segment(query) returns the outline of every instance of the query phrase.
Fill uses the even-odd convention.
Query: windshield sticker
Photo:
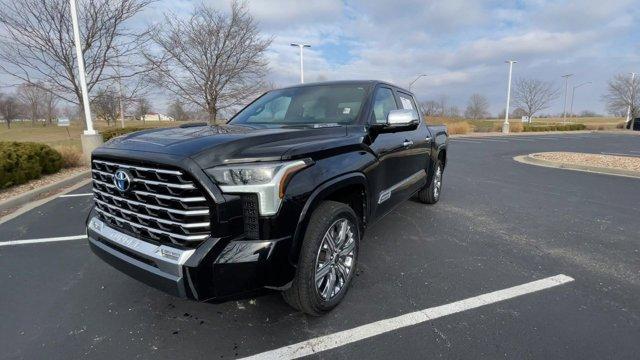
[[[347,107],[346,106],[343,110],[343,114],[349,114],[351,110],[351,108]]]

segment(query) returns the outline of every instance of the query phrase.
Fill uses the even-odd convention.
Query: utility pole
[[[84,114],[87,128],[82,135],[81,140],[84,158],[86,162],[90,161],[91,153],[93,150],[102,144],[102,136],[95,131],[91,116],[90,105],[86,80],[85,69],[79,29],[76,2],[75,0],[70,0],[70,7],[74,37],[74,41],[78,66],[78,72],[82,95],[82,103],[84,110]]]
[[[631,87],[630,96],[627,114],[626,121],[626,125],[627,123],[628,125],[631,120],[631,106],[635,96],[634,92],[635,88],[634,83],[636,73],[632,72],[631,75],[631,80],[630,85]]]
[[[290,46],[295,46],[299,47],[300,53],[300,83],[304,83],[304,76],[303,57],[303,49],[306,47],[311,47],[311,46],[307,44],[303,44],[291,43]]]
[[[574,74],[567,74],[562,76],[565,80],[565,94],[564,98],[563,115],[563,124],[567,123],[566,122],[566,107],[567,103],[568,87],[568,79]]]
[[[572,117],[573,115],[573,106],[575,94],[575,90],[583,85],[592,84],[592,82],[585,82],[578,85],[574,86],[573,85],[571,100],[570,106],[570,110],[569,112]]]
[[[429,76],[425,74],[421,74],[417,76],[409,85],[408,90],[410,91],[413,84],[422,77],[426,77]]]
[[[512,60],[508,60],[504,62],[509,64],[508,86],[507,91],[507,98],[505,116],[505,120],[503,124],[502,131],[504,133],[509,133],[510,129],[509,128],[509,116],[510,94],[511,88],[512,70],[513,64],[517,62],[517,61]]]

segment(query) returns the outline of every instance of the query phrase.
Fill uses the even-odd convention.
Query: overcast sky
[[[424,1],[414,0],[368,1],[344,1],[334,0],[312,1],[276,0],[248,2],[250,12],[259,22],[264,34],[275,36],[269,52],[271,80],[282,86],[299,82],[299,59],[297,49],[289,46],[290,42],[304,42],[313,46],[305,51],[305,81],[323,79],[382,79],[405,87],[419,73],[429,74],[412,86],[419,99],[434,99],[446,94],[451,102],[463,108],[472,93],[481,93],[489,99],[493,114],[503,109],[506,95],[507,70],[506,59],[515,59],[514,77],[535,77],[562,85],[560,75],[568,73],[575,74],[571,81],[573,85],[588,81],[594,83],[577,89],[574,107],[575,112],[587,109],[603,112],[605,107],[600,98],[605,90],[607,80],[614,74],[640,70],[640,7],[637,0],[557,1],[491,1],[469,0]],[[190,12],[193,1],[167,1],[154,4],[146,13],[155,19],[155,14],[170,9],[178,14]],[[559,98],[547,112],[558,113],[562,111],[563,101]],[[228,1],[211,1],[212,5],[228,11]]]

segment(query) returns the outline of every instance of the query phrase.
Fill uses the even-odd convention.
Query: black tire
[[[339,304],[345,295],[356,271],[360,235],[358,218],[354,211],[346,204],[333,201],[324,201],[313,212],[302,243],[296,274],[293,280],[291,287],[283,292],[284,300],[294,308],[310,315],[319,316],[331,310]],[[325,236],[332,226],[337,226],[342,219],[348,220],[349,230],[345,243],[353,244],[353,250],[349,252],[352,260],[346,280],[338,274],[337,270],[333,270],[338,282],[343,279],[342,286],[337,292],[326,299],[320,294],[316,284],[316,270],[322,251]],[[325,282],[325,289],[330,288]]]
[[[418,192],[418,196],[421,202],[427,204],[434,204],[438,202],[441,195],[442,190],[443,168],[441,161],[438,159],[436,162],[434,169],[434,174],[429,184],[425,185],[425,187]]]

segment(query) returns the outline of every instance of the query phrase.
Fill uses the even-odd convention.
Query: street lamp
[[[503,124],[502,131],[504,133],[509,133],[509,114],[510,96],[511,84],[512,74],[512,70],[513,64],[517,62],[517,61],[512,60],[508,60],[504,62],[509,64],[508,86],[507,93],[507,98],[505,116],[505,120]]]
[[[78,72],[82,95],[82,103],[84,110],[85,119],[87,128],[81,136],[81,141],[85,160],[90,161],[91,152],[102,143],[102,136],[96,132],[93,126],[91,115],[89,97],[86,82],[85,68],[78,24],[77,9],[75,0],[70,0],[70,7],[76,54],[78,66]]]
[[[573,106],[575,94],[575,90],[583,85],[592,84],[592,82],[585,82],[578,85],[574,86],[573,85],[571,100],[570,108],[570,112],[569,112],[573,117]]]
[[[632,72],[631,75],[631,84],[630,82],[631,88],[631,94],[629,103],[628,108],[626,120],[626,124],[630,124],[629,123],[631,120],[631,105],[635,97],[634,94],[634,88],[635,90],[634,81],[636,73]]]
[[[299,47],[300,53],[300,83],[304,83],[304,77],[303,58],[303,48],[307,47],[311,47],[311,46],[307,44],[303,44],[291,43],[290,46],[294,46]]]
[[[411,90],[412,85],[419,79],[422,77],[426,77],[429,75],[425,74],[421,74],[417,76],[409,85],[408,89]]]
[[[573,76],[573,74],[567,74],[562,76],[565,80],[565,94],[564,98],[563,115],[563,124],[567,123],[566,122],[566,107],[567,103],[568,87],[568,81],[569,77]]]

